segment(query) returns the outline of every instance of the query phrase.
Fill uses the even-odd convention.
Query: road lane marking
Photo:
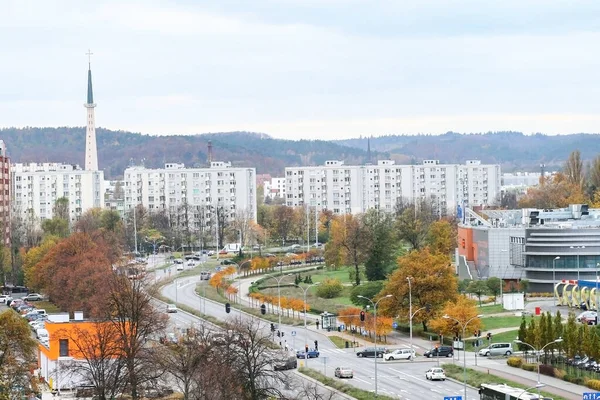
[[[368,383],[366,384],[372,385],[372,383],[368,381],[364,380],[360,378],[354,377],[354,379],[358,380],[364,383]]]
[[[405,373],[401,371],[391,368],[390,369],[398,373],[405,375],[410,378],[424,383],[429,383],[427,382],[429,381],[418,378],[415,376],[408,374]]]

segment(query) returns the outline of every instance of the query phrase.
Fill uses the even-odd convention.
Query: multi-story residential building
[[[104,181],[104,188],[105,189],[104,196],[104,208],[110,210],[118,212],[121,217],[124,217],[124,181]]]
[[[347,166],[341,161],[327,161],[323,166],[311,167],[290,167],[285,170],[286,188],[285,197],[287,206],[301,206],[306,204],[331,210],[336,213],[361,213],[371,209],[393,211],[396,205],[404,200],[413,201],[423,199],[430,200],[441,215],[455,214],[457,207],[483,207],[495,204],[500,194],[500,165],[483,165],[477,160],[467,161],[465,165],[450,165],[440,164],[438,160],[425,160],[422,165],[397,165],[392,160],[379,160],[377,165]]]
[[[10,232],[11,225],[10,221],[11,203],[10,176],[10,160],[7,156],[6,147],[4,141],[0,139],[0,228],[2,231],[2,238],[4,245],[10,245]]]
[[[279,198],[284,199],[285,197],[286,179],[283,177],[275,177],[263,182],[264,188],[264,196],[265,200],[268,198],[272,200]]]
[[[103,188],[104,178],[103,171],[82,170],[78,165],[70,165],[58,163],[30,163],[26,164],[18,163],[12,165],[12,184],[13,201],[12,208],[14,213],[24,218],[31,218],[32,216],[41,220],[54,218],[54,207],[56,200],[63,197],[68,199],[70,224],[76,222],[83,213],[92,208],[102,207],[104,192]]]
[[[178,212],[179,208],[184,205],[195,207],[221,207],[229,218],[233,217],[237,211],[247,211],[256,221],[256,174],[254,168],[241,168],[233,167],[227,162],[211,162],[210,168],[185,168],[184,164],[172,163],[165,164],[165,168],[157,169],[150,169],[143,166],[133,166],[126,169],[124,173],[124,181],[125,199],[124,204],[125,212],[139,204],[151,211],[165,210],[171,214]]]

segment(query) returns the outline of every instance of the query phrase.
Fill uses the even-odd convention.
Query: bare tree
[[[155,336],[165,329],[167,318],[152,305],[152,291],[147,290],[144,280],[140,279],[130,280],[126,277],[121,275],[115,275],[110,284],[110,290],[108,296],[107,316],[118,333],[118,342],[121,347],[126,371],[127,383],[133,400],[138,400],[140,386],[144,383],[157,379],[161,373],[154,368],[152,350],[149,346],[145,346],[146,340]]]
[[[100,400],[112,399],[123,390],[126,382],[123,354],[120,346],[119,333],[113,323],[106,322],[94,322],[91,329],[76,328],[69,331],[59,331],[57,335],[64,335],[75,347],[75,351],[81,360],[76,362],[66,363],[64,368],[71,373],[79,376],[94,387],[96,396]]]
[[[577,187],[583,188],[584,180],[584,175],[583,162],[581,158],[581,154],[579,150],[575,150],[570,154],[568,159],[565,164],[564,168],[564,172],[568,182]]]
[[[247,237],[249,236],[253,221],[253,214],[251,210],[247,209],[242,209],[237,211],[234,218],[232,222],[232,228],[239,232],[240,246],[239,252],[240,258],[243,254],[242,247],[245,245]]]

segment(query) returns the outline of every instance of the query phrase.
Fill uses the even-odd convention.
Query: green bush
[[[521,367],[523,369],[527,371],[537,371],[537,364],[527,363],[523,363]]]
[[[583,384],[584,380],[582,377],[574,376],[576,375],[567,374],[565,376],[564,374],[563,380],[564,380],[571,383],[579,385]]]
[[[343,286],[339,279],[325,278],[317,288],[316,293],[318,297],[325,298],[329,299],[334,298],[339,296],[343,290]]]
[[[509,357],[507,360],[507,364],[512,367],[521,368],[523,364],[523,359],[519,357]]]

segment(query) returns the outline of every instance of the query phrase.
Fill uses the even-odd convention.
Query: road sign
[[[397,322],[393,322],[392,327],[393,325],[393,329],[397,329],[398,327],[398,323]]]
[[[445,395],[444,400],[462,400],[462,396],[446,396]]]
[[[291,336],[296,336],[296,331],[291,331]]]
[[[596,393],[589,392],[587,393],[583,393],[582,398],[582,400],[595,400],[600,399],[600,392],[594,392]]]

